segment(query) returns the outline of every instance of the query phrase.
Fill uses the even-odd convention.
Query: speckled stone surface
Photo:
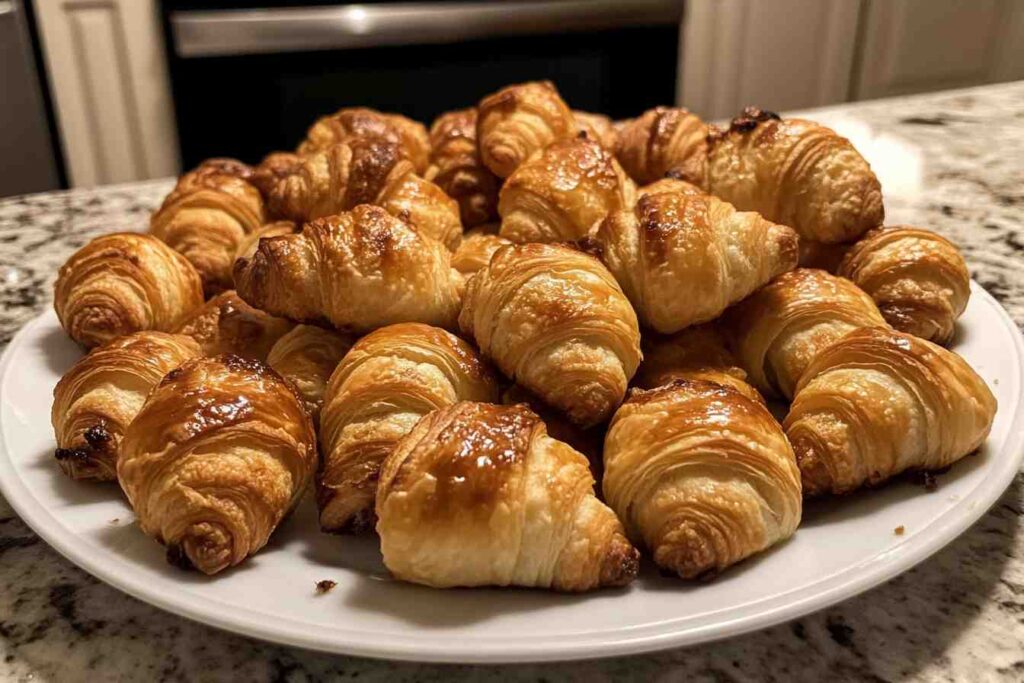
[[[579,663],[502,667],[455,667],[391,663],[319,654],[252,641],[173,616],[121,594],[76,568],[39,540],[0,498],[0,677],[60,681],[225,679],[299,681],[352,678],[375,680],[603,680],[607,679],[747,681],[762,680],[1024,680],[1024,529],[1021,524],[1024,482],[1019,476],[1003,497],[971,530],[929,560],[887,584],[833,608],[769,630],[713,644],[652,655]],[[889,223],[912,223],[931,227],[955,239],[965,252],[975,279],[1005,305],[1019,324],[1024,324],[1024,82],[956,92],[849,105],[816,112],[813,116],[837,127],[863,148],[883,179]],[[134,185],[0,200],[0,343],[6,344],[20,326],[50,304],[52,283],[59,264],[93,235],[116,230],[145,229],[149,213],[170,187],[169,180]]]

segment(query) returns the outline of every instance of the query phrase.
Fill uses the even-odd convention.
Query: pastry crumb
[[[317,581],[316,586],[316,593],[319,595],[325,594],[329,592],[335,588],[337,584],[335,581],[327,579]]]
[[[902,525],[898,525],[894,530],[895,535],[900,536],[904,535],[905,531],[905,527]]]
[[[108,521],[108,524],[112,525],[116,525],[120,522],[120,518],[113,518]]]

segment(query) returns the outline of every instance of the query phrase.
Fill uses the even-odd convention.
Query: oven
[[[305,0],[298,3],[269,0],[162,0],[161,5],[183,165],[187,168],[210,156],[232,156],[254,163],[272,149],[293,149],[315,118],[345,106],[365,106],[401,113],[428,124],[443,111],[468,106],[506,84],[537,79],[553,80],[571,107],[623,117],[675,100],[683,0],[553,0],[373,2],[350,4]]]

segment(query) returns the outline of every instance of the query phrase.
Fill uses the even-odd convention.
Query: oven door
[[[649,107],[674,102],[683,0],[566,0],[546,2],[529,1],[384,3],[301,7],[272,7],[235,9],[191,9],[189,3],[164,2],[173,91],[184,165],[189,168],[208,156],[228,155],[254,162],[273,149],[293,149],[315,118],[344,106],[365,106],[401,113],[427,123],[444,111],[469,106],[505,84],[537,79],[552,79],[573,108],[603,112],[617,118],[633,115]]]

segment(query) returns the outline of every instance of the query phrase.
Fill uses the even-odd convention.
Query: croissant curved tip
[[[599,580],[600,586],[619,587],[627,585],[635,579],[639,570],[639,553],[622,534],[616,534],[612,540],[610,548],[602,563]]]
[[[233,540],[232,534],[220,524],[203,522],[191,525],[177,542],[168,544],[167,559],[169,563],[183,569],[196,569],[208,575],[216,574],[232,564]]]

